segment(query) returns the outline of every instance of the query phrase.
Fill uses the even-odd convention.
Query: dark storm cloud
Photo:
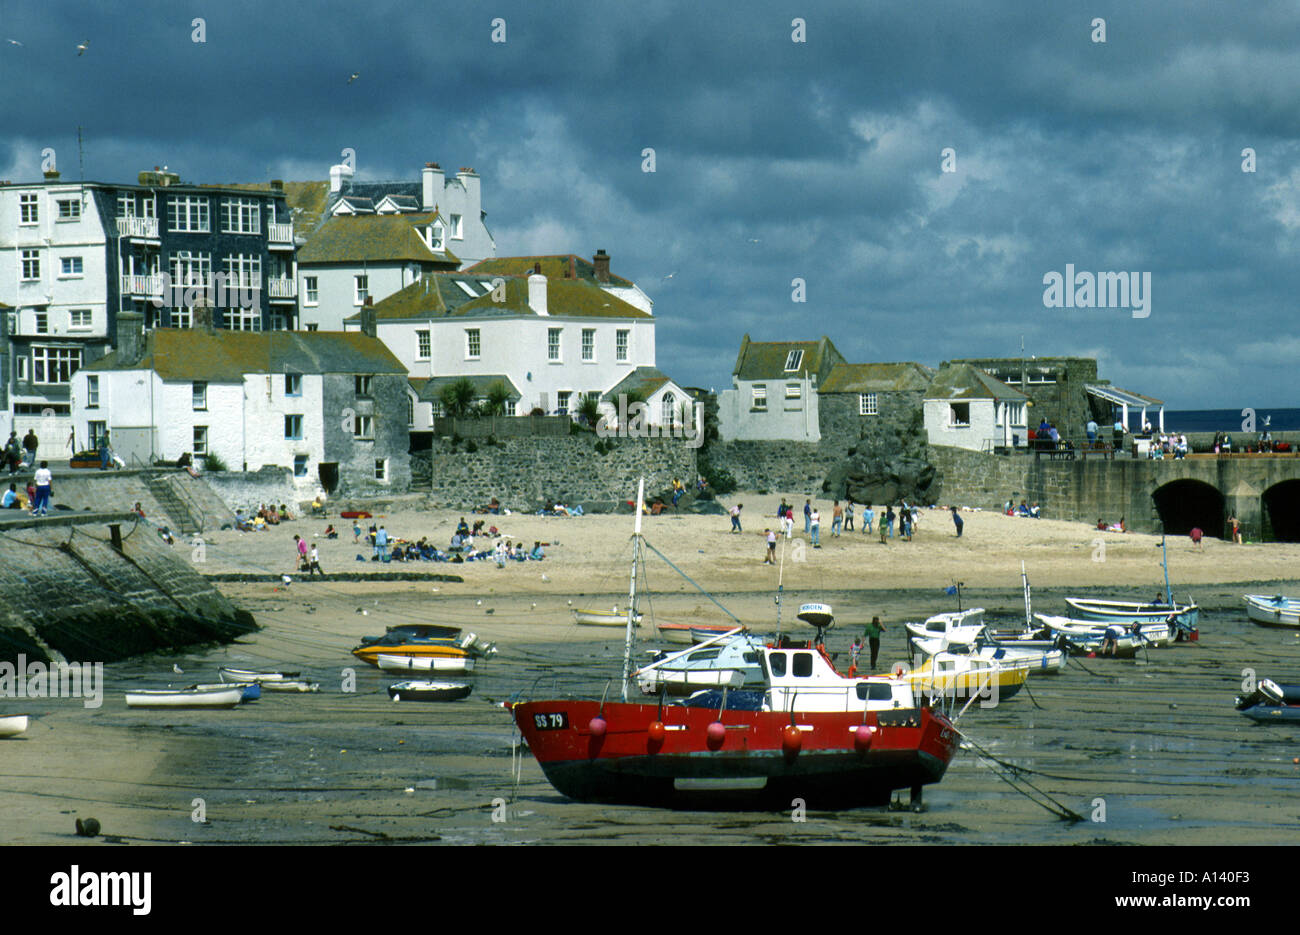
[[[355,148],[361,178],[412,177],[428,159],[479,169],[491,228],[503,253],[610,250],[616,271],[637,280],[657,303],[659,364],[684,383],[724,387],[742,332],[759,339],[831,337],[851,360],[939,359],[1018,352],[1021,334],[1031,354],[1096,354],[1106,377],[1184,407],[1285,404],[1298,342],[1291,324],[1300,226],[1299,13],[1287,2],[1252,4],[1248,16],[1228,3],[865,4],[758,0],[752,3],[198,3],[191,10],[160,2],[117,7],[11,3],[0,12],[0,34],[25,43],[0,47],[1,177],[35,178],[43,146],[55,146],[64,173],[76,166],[76,127],[84,127],[86,177],[120,180],[158,163],[199,181],[323,178],[344,147]],[[1125,309],[1044,309],[1042,277],[1071,263],[1088,271],[1137,270],[1153,274],[1152,315],[1134,320]],[[194,16],[206,19],[207,43],[190,42]],[[790,41],[795,16],[807,21],[807,44]],[[489,41],[494,17],[506,20],[507,43]],[[957,173],[939,171],[945,146],[956,151]],[[1245,147],[1257,151],[1258,172],[1240,172]],[[794,278],[806,280],[808,303],[790,301]],[[1095,17],[1106,19],[1106,43],[1090,41]],[[641,171],[646,147],[654,148],[657,172]]]

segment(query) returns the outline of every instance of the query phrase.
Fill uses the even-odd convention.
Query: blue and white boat
[[[1066,598],[1066,602],[1073,616],[1081,620],[1125,625],[1167,623],[1174,629],[1195,639],[1200,607],[1193,602],[1181,605],[1174,601],[1169,582],[1167,551],[1163,535],[1161,544],[1165,589],[1164,599],[1147,602],[1100,600],[1084,598]]]
[[[706,640],[686,650],[670,653],[658,652],[651,662],[632,673],[643,694],[689,695],[701,690],[726,688],[737,689],[765,686],[766,678],[762,663],[764,644],[762,640],[737,627]]]
[[[1253,693],[1236,698],[1236,707],[1241,713],[1255,721],[1262,723],[1285,721],[1295,722],[1300,720],[1300,685],[1289,684],[1281,685],[1264,678]]]
[[[1265,627],[1300,629],[1300,600],[1292,599],[1284,596],[1246,595],[1247,613],[1251,620]]]

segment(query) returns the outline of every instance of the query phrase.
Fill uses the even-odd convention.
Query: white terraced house
[[[183,184],[177,174],[157,169],[140,173],[136,184],[64,181],[54,170],[36,183],[0,183],[0,303],[6,306],[0,326],[0,433],[35,428],[43,449],[55,457],[67,456],[71,432],[71,381],[77,370],[108,352],[116,336],[116,315],[127,310],[142,315],[146,327],[191,327],[193,299],[182,292],[164,295],[164,275],[197,293],[210,287],[216,291],[216,319],[220,328],[250,330],[292,327],[296,313],[294,232],[282,188],[275,183],[260,191]],[[78,431],[74,443],[79,449],[95,442]],[[217,291],[218,275],[233,288]]]
[[[591,264],[574,256],[505,258],[485,262],[463,272],[437,272],[426,276],[373,307],[377,335],[407,369],[412,381],[412,431],[428,431],[440,410],[439,392],[448,383],[465,376],[485,396],[493,383],[500,382],[509,395],[507,415],[527,415],[538,409],[547,415],[574,415],[583,396],[595,396],[608,417],[617,414],[617,394],[609,396],[621,383],[647,397],[649,424],[681,423],[681,405],[690,401],[686,391],[655,369],[655,322],[649,299],[631,282],[608,275],[608,255],[600,250]],[[361,313],[345,322],[347,329],[361,329]],[[513,272],[521,268],[533,271],[524,277]]]

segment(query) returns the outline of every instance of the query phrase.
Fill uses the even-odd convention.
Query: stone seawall
[[[75,517],[0,521],[0,660],[15,662],[20,654],[32,661],[108,662],[151,651],[230,639],[256,628],[250,615],[235,608],[186,561],[191,551],[179,541],[175,547],[165,546],[147,524],[135,525],[129,516],[100,517],[93,524]],[[123,546],[120,552],[111,544],[108,521],[119,523]]]
[[[758,441],[735,441],[724,443],[712,443],[706,456],[713,468],[728,471],[735,479],[739,490],[783,492],[810,497],[822,496],[822,485],[827,473],[838,461],[824,454],[821,444],[813,443]]]
[[[647,493],[667,490],[675,477],[689,485],[696,475],[696,450],[680,439],[600,439],[591,433],[555,438],[501,438],[497,444],[476,443],[476,451],[467,451],[463,442],[453,449],[449,441],[436,439],[428,456],[428,468],[413,464],[415,477],[428,477],[426,489],[433,505],[464,510],[487,503],[495,496],[506,509],[532,511],[548,499],[566,504],[619,503],[635,497],[638,477],[645,476]]]

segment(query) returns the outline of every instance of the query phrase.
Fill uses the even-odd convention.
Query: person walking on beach
[[[863,634],[867,639],[870,651],[870,667],[873,672],[876,668],[880,645],[880,637],[886,628],[881,622],[879,616],[873,616],[872,622],[865,627]]]
[[[52,475],[48,467],[48,462],[42,461],[39,468],[35,473],[34,479],[35,487],[32,515],[37,516],[44,516],[48,515],[48,509],[52,488]]]
[[[833,503],[832,534],[833,537],[840,537],[843,521],[843,510],[837,499]]]
[[[811,542],[814,548],[820,549],[820,512],[813,508],[810,518],[810,532]]]
[[[812,509],[810,500],[806,500],[804,509],[805,523],[805,533],[809,535],[811,528],[811,521]]]
[[[896,517],[892,505],[888,505],[884,520],[884,525],[888,532],[889,539],[894,537],[894,525]]]
[[[781,527],[784,537],[788,540],[792,539],[793,527],[793,507],[787,504],[782,509]]]
[[[376,534],[375,545],[376,556],[374,560],[385,562],[389,560],[388,545],[389,547],[389,537],[384,526],[380,525]]]
[[[764,561],[765,564],[775,564],[776,550],[776,534],[769,527],[765,532],[767,547],[767,552]]]
[[[958,512],[957,507],[951,505],[950,509],[956,529],[956,537],[962,537],[964,522]]]
[[[318,573],[323,577],[325,576],[319,562],[319,557],[317,544],[312,542],[310,553],[309,570],[309,577],[313,574]]]
[[[1232,541],[1238,544],[1242,544],[1242,539],[1240,529],[1240,522],[1233,514],[1227,521],[1231,527],[1232,533]]]
[[[294,534],[295,552],[295,568],[300,571],[304,571],[309,570],[309,563],[307,557],[307,543],[302,539],[300,535]]]
[[[846,505],[844,513],[844,523],[843,530],[846,532],[854,531],[854,510],[853,501],[849,500]]]
[[[743,508],[743,504],[737,504],[732,507],[730,511],[731,523],[731,532],[736,533],[742,533],[742,528],[740,519],[741,511]]]
[[[868,535],[872,533],[872,525],[874,521],[874,512],[869,503],[863,505],[862,518],[862,531],[864,535]]]
[[[1198,527],[1193,527],[1190,532],[1190,536],[1196,550],[1198,551],[1202,551],[1202,545],[1203,531]]]

